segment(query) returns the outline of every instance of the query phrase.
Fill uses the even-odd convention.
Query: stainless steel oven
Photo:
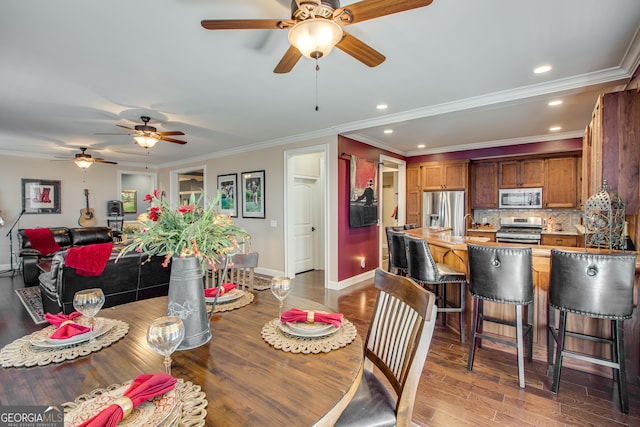
[[[502,217],[500,220],[500,228],[496,233],[496,241],[499,242],[508,243],[529,244],[540,245],[542,228],[542,218],[536,217]]]

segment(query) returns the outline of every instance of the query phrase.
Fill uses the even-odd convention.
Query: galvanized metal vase
[[[204,297],[203,274],[199,260],[194,255],[184,258],[172,257],[171,273],[169,283],[167,315],[180,317],[184,323],[185,333],[184,339],[177,350],[186,350],[196,348],[210,341],[211,337],[209,318],[207,314],[206,305]]]

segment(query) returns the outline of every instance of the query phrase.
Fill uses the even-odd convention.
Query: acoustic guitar
[[[89,207],[89,192],[86,188],[84,191],[86,202],[86,208],[81,209],[81,214],[78,222],[80,226],[95,226],[97,223],[94,213],[94,209]]]

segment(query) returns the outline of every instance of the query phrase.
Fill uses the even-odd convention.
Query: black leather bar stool
[[[457,270],[445,264],[439,263],[435,261],[426,241],[422,238],[405,235],[404,237],[408,272],[408,276],[416,282],[426,288],[432,287],[436,297],[437,312],[442,313],[442,323],[446,326],[446,313],[451,312],[455,312],[459,313],[460,335],[461,342],[465,342],[466,318],[464,313],[465,309],[466,285],[467,281],[465,272]],[[452,306],[447,303],[446,292],[448,285],[456,286],[459,290],[459,294],[460,302],[459,306]]]
[[[468,244],[469,288],[474,300],[472,333],[468,359],[468,371],[472,370],[476,348],[482,339],[487,339],[517,348],[517,355],[519,386],[525,389],[524,368],[524,350],[523,346],[524,338],[527,337],[528,355],[528,360],[532,362],[533,342],[533,293],[532,248],[497,247]],[[484,300],[505,304],[515,305],[515,321],[484,316],[483,305]],[[483,333],[483,325],[484,320],[516,328],[516,341],[501,338]],[[527,307],[527,322],[523,325],[523,307]]]
[[[389,250],[389,272],[403,276],[407,276],[408,271],[404,237],[405,233],[402,231],[398,231],[388,230],[389,241],[391,246]]]
[[[386,226],[385,230],[387,241],[388,262],[387,269],[388,272],[396,272],[391,270],[394,268],[393,258],[393,254],[392,250],[393,244],[390,234],[391,231],[402,232],[405,230],[402,226]]]
[[[570,357],[596,364],[613,368],[617,383],[621,410],[625,414],[629,413],[626,379],[623,325],[625,319],[631,318],[633,307],[633,292],[636,258],[636,254],[600,254],[581,252],[570,252],[553,249],[551,253],[551,273],[549,293],[549,327],[548,360],[551,365],[555,346],[556,351],[552,390],[554,394],[558,392],[563,357]],[[595,336],[566,330],[568,312],[593,318],[610,319],[611,325],[610,337]],[[611,358],[608,359],[567,350],[565,346],[565,337],[572,337],[612,345]],[[560,313],[559,325],[556,329],[556,308]]]

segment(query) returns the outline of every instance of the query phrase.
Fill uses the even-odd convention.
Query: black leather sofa
[[[114,248],[102,274],[98,276],[82,276],[77,274],[75,269],[64,265],[66,251],[56,252],[51,261],[51,271],[39,275],[39,283],[44,312],[57,313],[62,311],[66,314],[74,311],[73,302],[74,294],[79,290],[98,287],[102,289],[105,295],[105,301],[104,308],[148,298],[167,295],[171,266],[165,268],[161,264],[164,258],[159,256],[152,257],[151,260],[142,264],[146,260],[147,255],[134,252],[128,253],[116,261],[120,248]]]
[[[57,227],[51,227],[50,229],[57,244],[64,250],[74,246],[81,246],[91,244],[113,242],[112,231],[110,227],[81,227],[77,228]],[[33,249],[23,229],[19,229],[17,233],[20,247],[19,255],[22,260],[22,273],[25,286],[38,285],[38,277],[41,272],[36,265],[43,261],[50,261],[52,257],[42,257],[39,251]]]

